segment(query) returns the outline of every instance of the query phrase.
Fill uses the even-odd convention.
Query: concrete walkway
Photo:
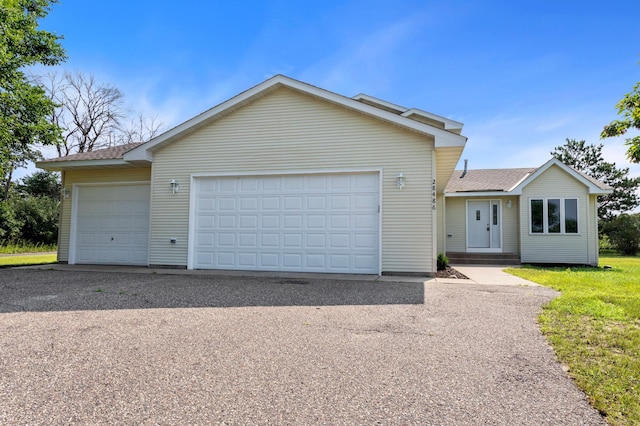
[[[533,282],[504,272],[505,269],[514,266],[482,265],[452,265],[452,267],[469,278],[469,280],[436,278],[437,282],[442,283],[461,283],[468,282],[474,284],[494,285],[515,286],[539,286],[539,284]]]

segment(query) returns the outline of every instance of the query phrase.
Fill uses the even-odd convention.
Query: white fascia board
[[[411,108],[400,115],[405,117],[409,117],[414,114],[420,116],[434,120],[443,123],[445,126],[445,130],[452,130],[450,129],[461,130],[464,124],[432,113],[415,108]]]
[[[146,143],[139,146],[125,153],[123,157],[128,161],[144,161],[153,162],[153,154],[146,149]],[[153,141],[153,139],[150,141],[149,142]]]
[[[444,194],[445,198],[467,197],[491,197],[493,198],[511,196],[516,194],[511,192],[499,191],[479,191],[477,192],[445,192]]]
[[[198,128],[213,119],[217,116],[262,94],[268,90],[282,86],[290,88],[327,101],[331,102],[421,133],[434,136],[436,147],[464,146],[467,138],[427,124],[421,123],[338,94],[281,75],[277,75],[269,79],[175,127],[152,140],[128,152],[123,156],[126,161],[144,160],[152,161],[152,153],[155,147],[161,146],[184,133]]]
[[[94,167],[117,166],[131,166],[130,163],[122,159],[104,159],[100,160],[92,160],[60,161],[48,162],[46,161],[36,162],[36,167],[46,170],[53,171],[59,171],[83,167]]]
[[[555,165],[559,167],[567,173],[586,186],[589,190],[589,194],[600,195],[604,195],[612,193],[613,189],[602,189],[574,170],[560,161],[556,158],[552,158],[537,170],[522,181],[510,191],[514,194],[521,195],[524,188],[525,187],[552,166]]]
[[[354,96],[351,98],[357,101],[364,100],[381,106],[390,109],[396,110],[400,114],[407,112],[408,108],[389,102],[385,101],[363,93]]]

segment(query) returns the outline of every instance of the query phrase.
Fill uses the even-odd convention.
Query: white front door
[[[467,209],[468,243],[468,248],[491,248],[491,228],[490,205],[490,201],[469,201]]]
[[[373,274],[379,273],[379,173],[340,173],[328,174],[216,177],[199,177],[194,180],[195,209],[191,226],[192,238],[190,267],[196,269],[217,269]]]
[[[490,252],[500,252],[502,245],[502,223],[501,214],[502,216],[501,203],[499,200],[483,200],[479,201],[467,201],[467,250],[481,252],[485,251]]]

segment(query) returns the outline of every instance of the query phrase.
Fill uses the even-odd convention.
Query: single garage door
[[[77,197],[76,216],[75,263],[99,264],[147,265],[148,261],[149,214],[150,200],[150,186],[146,184],[131,185],[99,186],[80,186],[76,188],[75,195]]]
[[[379,270],[379,173],[353,173],[355,174],[303,175],[199,178],[195,179],[195,206],[193,230],[193,269],[218,269],[378,274]]]

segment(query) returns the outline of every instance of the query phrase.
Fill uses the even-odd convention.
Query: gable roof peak
[[[404,128],[434,137],[436,149],[446,147],[456,147],[463,148],[466,143],[467,138],[461,135],[455,130],[448,131],[446,122],[440,126],[428,121],[429,117],[426,117],[427,121],[410,118],[377,106],[371,105],[283,75],[277,74],[229,99],[171,129],[125,155],[125,161],[153,161],[152,152],[176,140],[182,135],[204,126],[227,114],[280,87],[285,87],[299,92],[373,117]],[[456,123],[452,119],[450,123]],[[461,123],[457,126],[461,129]]]

